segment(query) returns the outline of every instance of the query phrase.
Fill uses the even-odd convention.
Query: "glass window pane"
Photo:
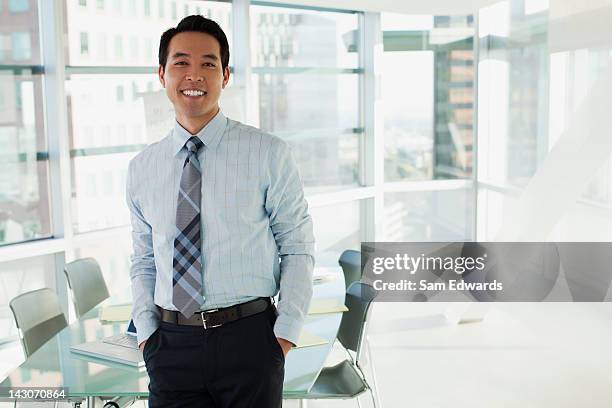
[[[258,126],[265,131],[274,132],[292,132],[310,130],[326,130],[330,129],[341,130],[359,127],[359,74],[328,75],[324,74],[263,74],[253,76],[254,97],[259,110],[259,121]]]
[[[22,63],[30,61],[32,59],[32,55],[31,36],[29,32],[15,32],[11,34],[11,43],[12,55],[14,60]]]
[[[331,67],[358,68],[358,14],[328,12],[263,6],[250,6],[251,24],[251,36],[252,64],[256,66],[277,67]]]
[[[0,64],[13,65],[37,65],[41,64],[39,35],[38,12],[37,2],[30,0],[11,0],[8,4],[10,13],[0,13],[0,55]]]
[[[30,75],[25,69],[17,76],[11,71],[0,71],[0,245],[50,236],[50,216],[47,146],[44,127],[43,109],[35,107],[42,107],[42,78],[37,75]]]
[[[443,241],[466,241],[473,240],[474,206],[474,193],[472,187],[453,190],[416,191],[393,193],[385,193],[384,202],[384,238],[379,241],[407,241],[412,242]]]
[[[359,250],[361,242],[361,230],[360,226],[361,212],[361,206],[363,199],[349,202],[319,207],[313,207],[309,209],[313,222],[314,231],[316,246],[316,264],[324,266],[337,266],[339,257],[344,250],[349,249]]]
[[[159,6],[159,19],[152,20],[148,18],[152,13],[152,6],[150,1],[146,2],[131,0],[122,7],[116,2],[112,13],[91,13],[84,7],[80,7],[77,2],[66,0],[68,49],[68,65],[75,66],[157,66],[157,57],[160,37],[164,31],[179,24],[175,15],[164,14],[161,10],[163,6]],[[231,18],[231,3],[223,2],[189,0],[185,2],[185,6],[194,5],[204,6],[210,10],[209,17],[216,21],[223,29],[227,36],[231,50],[232,41]],[[81,33],[86,33],[90,40],[88,46],[88,53],[81,53],[82,39]],[[109,39],[110,50],[106,50],[106,41],[94,42],[91,38],[98,38],[102,34]],[[172,3],[174,11],[176,4]]]
[[[480,39],[478,91],[478,131],[479,139],[478,176],[479,180],[502,186],[524,187],[535,173],[540,159],[544,156],[547,149],[547,126],[549,61],[550,57],[547,38],[548,22],[540,13],[526,15],[522,2],[508,1],[480,9],[479,21],[483,29],[479,30]],[[551,127],[555,132],[559,129],[567,115],[563,112],[556,115]],[[550,88],[552,93],[563,90],[564,79]],[[579,88],[585,91],[589,88],[581,83]],[[562,100],[561,96],[554,104],[558,107]],[[520,27],[520,33],[513,27]]]
[[[88,33],[80,33],[80,51],[82,55],[87,55],[89,52],[89,48]]]
[[[382,84],[385,113],[384,117],[385,129],[385,180],[389,181],[433,179],[434,123],[434,96],[432,91],[434,84],[434,53],[430,51],[405,51],[403,52],[384,52],[383,57],[383,65]],[[409,71],[412,75],[403,75]]]
[[[73,222],[76,230],[80,232],[128,224],[129,220],[124,198],[126,173],[129,160],[146,145],[160,140],[171,129],[173,118],[172,108],[155,75],[71,75],[66,83],[69,110],[72,153],[73,189]]]
[[[304,184],[310,193],[338,189],[338,187],[356,185],[359,179],[359,149],[360,143],[358,97],[359,83],[359,74],[324,75],[306,74],[265,74],[253,76],[254,97],[259,108],[259,127],[285,139],[290,145],[299,167]]]
[[[104,279],[109,290],[110,295],[119,302],[126,301],[131,301],[131,291],[130,293],[131,282],[129,274],[130,264],[130,256],[132,252],[132,244],[130,235],[112,237],[112,243],[106,242],[77,248],[75,251],[75,259],[90,257],[94,258],[99,263]]]
[[[27,12],[30,8],[29,4],[29,0],[9,0],[9,11],[12,13],[16,13]]]
[[[471,177],[473,161],[472,153],[474,144],[473,119],[474,106],[473,99],[475,75],[473,56],[473,43],[474,29],[472,16],[403,16],[396,14],[381,13],[385,53],[382,66],[382,86],[385,111],[385,181],[427,180]]]
[[[577,118],[577,113],[582,107],[597,82],[605,78],[606,70],[610,68],[610,57],[612,53],[612,43],[605,46],[594,46],[590,48],[559,52],[551,54],[550,61],[550,68],[549,117],[554,119],[549,122],[549,139],[547,145],[549,151],[561,140],[563,135]],[[612,205],[612,156],[599,164],[597,169],[588,181],[581,198],[591,203],[602,204],[608,206]],[[590,115],[591,122],[599,119],[594,115]],[[540,123],[544,118],[540,118]]]
[[[285,137],[291,148],[294,157],[297,163],[304,186],[307,194],[318,193],[357,186],[359,178],[359,150],[361,134],[355,133],[339,134],[319,135],[297,134]]]
[[[158,17],[161,19],[165,18],[165,0],[158,0]]]

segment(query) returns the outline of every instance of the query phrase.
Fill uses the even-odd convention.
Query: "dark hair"
[[[216,22],[200,15],[191,15],[182,19],[175,28],[171,28],[163,33],[160,40],[159,53],[159,65],[165,68],[168,55],[168,49],[172,38],[177,34],[184,32],[200,32],[208,34],[214,37],[218,42],[220,46],[220,53],[222,68],[225,69],[229,64],[230,53],[227,38],[224,32]]]

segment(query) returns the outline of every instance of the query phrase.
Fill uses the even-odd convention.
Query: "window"
[[[48,156],[45,128],[43,93],[43,76],[37,67],[30,67],[40,64],[40,50],[38,36],[38,10],[36,2],[20,1],[7,2],[10,11],[23,13],[18,16],[8,17],[12,24],[0,27],[0,245],[9,244],[51,236],[51,227]]]
[[[80,34],[80,49],[81,55],[87,56],[89,52],[89,48],[88,33],[82,32]]]
[[[304,184],[309,192],[335,190],[357,185],[359,178],[359,152],[361,128],[361,119],[359,113],[359,85],[360,75],[358,42],[358,14],[307,10],[264,6],[251,6],[251,57],[254,65],[253,72],[254,105],[259,107],[258,122],[254,125],[284,138],[290,145],[299,167]]]
[[[114,41],[115,58],[122,58],[123,56],[123,40],[121,35],[116,35]]]
[[[96,5],[97,9],[100,10],[104,10],[105,6],[105,0],[97,0]]]
[[[9,0],[9,11],[12,13],[18,13],[27,12],[29,9],[29,0]]]
[[[316,243],[316,254],[317,264],[326,266],[337,265],[338,260],[342,252],[347,249],[360,249],[361,235],[361,209],[363,200],[358,200],[319,207],[314,207],[309,209],[313,222],[314,232]]]
[[[129,10],[129,15],[133,17],[135,17],[137,13],[137,9],[136,0],[129,0],[128,6]]]
[[[96,57],[104,61],[107,57],[107,42],[106,35],[103,33],[98,33],[97,36],[97,48],[96,46],[97,53]]]
[[[474,31],[472,16],[408,16],[382,12],[381,25],[383,30],[384,52],[382,68],[382,98],[384,102],[385,144],[385,182],[398,181],[467,178],[471,178],[473,162],[473,104],[474,82],[473,39]]]
[[[150,17],[151,15],[151,7],[150,0],[144,0],[144,16],[146,17]]]
[[[481,22],[483,29],[479,31],[481,47],[479,66],[479,180],[502,186],[524,187],[536,171],[538,166],[538,156],[545,153],[537,151],[547,144],[546,122],[541,116],[543,107],[548,106],[548,71],[549,58],[546,36],[535,33],[546,33],[545,20],[536,14],[524,14],[523,8],[518,3],[504,2],[484,8],[480,11]],[[510,28],[520,24],[531,39],[522,46],[509,46],[509,41],[514,39],[514,34]],[[557,116],[561,125],[567,114],[559,112]],[[562,88],[563,80],[557,89]]]
[[[116,96],[117,102],[123,102],[124,100],[124,88],[122,85],[118,85],[116,89]]]
[[[157,61],[155,57],[156,48],[153,44],[153,40],[150,38],[145,38],[144,56],[148,63],[147,65],[154,65],[158,62]]]
[[[166,18],[165,17],[165,5],[164,0],[158,0],[158,15],[160,19]]]
[[[11,40],[12,56],[15,61],[25,62],[32,59],[32,50],[31,37],[30,32],[15,32],[11,34]]]
[[[79,29],[83,20],[102,27],[121,27],[104,31],[108,37],[110,49],[106,57],[96,51],[95,59],[91,60],[82,57],[79,49],[73,46],[67,50],[70,66],[80,66],[82,70],[78,73],[68,73],[66,84],[72,153],[71,168],[74,175],[72,188],[74,193],[72,221],[77,233],[130,224],[124,197],[125,186],[118,186],[119,174],[126,171],[129,160],[146,145],[164,137],[172,125],[173,114],[156,76],[157,63],[156,58],[159,37],[169,27],[166,21],[141,17],[146,13],[156,13],[157,5],[149,1],[144,14],[139,11],[140,17],[133,18],[131,0],[120,13],[103,13],[87,14],[74,3],[68,15],[67,28],[68,44],[79,46]],[[231,39],[231,3],[193,1],[181,4],[209,4],[219,17],[218,21]],[[142,73],[129,72],[132,68],[138,71],[145,67],[149,67]],[[95,65],[93,73],[86,72],[91,65]],[[102,72],[107,66],[112,66],[108,74]],[[92,189],[99,194],[94,198],[90,193]],[[140,7],[145,3],[139,1],[134,4]],[[125,66],[125,74],[120,72]]]
[[[398,242],[425,242],[468,241],[474,239],[472,230],[474,222],[474,195],[473,188],[456,188],[458,189],[385,193],[384,202],[385,211],[384,226],[385,235],[381,241]]]
[[[0,93],[2,97],[0,101],[0,245],[50,236],[50,218],[47,149],[42,109],[36,107],[43,106],[42,97],[42,75],[33,75],[25,69],[19,74],[15,74],[10,71],[0,71]]]
[[[86,7],[87,5],[87,0],[79,0],[79,5],[83,7]]]
[[[130,36],[129,41],[129,56],[130,60],[139,60],[139,54],[138,39],[134,36]]]
[[[131,295],[125,289],[130,287],[131,284],[129,276],[126,272],[130,266],[130,256],[132,252],[132,246],[131,237],[128,235],[115,238],[112,244],[104,243],[100,243],[92,244],[78,248],[75,252],[75,259],[88,257],[92,257],[98,261],[111,296],[120,299],[124,296],[126,302],[131,301]]]

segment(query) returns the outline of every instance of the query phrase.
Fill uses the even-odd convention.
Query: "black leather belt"
[[[160,307],[162,321],[174,324],[182,325],[199,326],[208,329],[221,326],[227,323],[265,311],[270,306],[271,302],[270,298],[260,298],[240,304],[224,308],[214,309],[196,313],[187,319],[182,313],[175,311],[167,310]]]

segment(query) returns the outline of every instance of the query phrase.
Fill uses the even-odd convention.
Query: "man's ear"
[[[230,70],[228,65],[226,68],[225,66],[223,77],[224,77],[222,87],[224,89],[229,81],[230,75]]]
[[[164,69],[165,68],[161,65],[159,65],[158,70],[158,77],[160,82],[165,89]]]

